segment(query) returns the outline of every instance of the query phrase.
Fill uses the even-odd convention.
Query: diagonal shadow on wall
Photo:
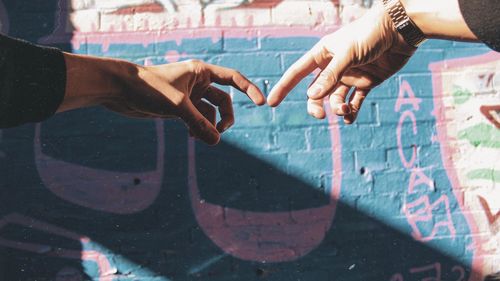
[[[270,222],[279,223],[269,217],[260,222],[245,220],[244,214],[259,212],[271,215],[282,212],[289,213],[293,222],[295,211],[320,208],[330,203],[328,191],[289,174],[227,143],[212,148],[196,142],[197,160],[197,179],[200,197],[204,202],[241,211],[243,215],[240,221],[232,222],[234,235],[225,236],[233,246],[258,253],[266,249],[274,249],[265,253],[278,258],[290,256],[286,249],[297,245],[310,246],[310,251],[291,261],[266,263],[242,260],[227,254],[215,242],[217,233],[211,232],[197,220],[188,183],[188,136],[183,124],[175,122],[165,122],[165,172],[160,193],[151,206],[134,214],[111,214],[68,203],[49,192],[39,176],[33,161],[34,125],[29,125],[4,131],[2,146],[8,157],[2,163],[2,214],[17,213],[89,237],[117,268],[116,274],[128,280],[149,280],[145,277],[163,277],[167,280],[291,280],[392,280],[420,280],[441,272],[441,280],[460,280],[463,268],[465,276],[469,276],[470,265],[462,263],[390,227],[384,222],[363,213],[341,202],[336,202],[336,213],[331,228],[328,223],[312,232],[307,230],[317,218],[311,211],[310,221],[295,219],[296,227],[287,233],[282,226],[276,227],[274,235],[260,225]],[[129,172],[151,167],[156,158],[153,153],[118,142],[118,151],[108,150],[106,139],[84,134],[85,129],[68,127],[67,120],[82,120],[74,117],[88,112],[89,119],[110,120],[110,115],[95,108],[85,111],[63,114],[43,124],[42,141],[46,155],[53,155],[67,162],[105,169],[105,165],[112,166],[115,171]],[[4,249],[4,280],[53,280],[55,274],[68,266],[82,270],[78,261],[50,255],[53,249],[32,253],[15,249]],[[33,242],[66,249],[83,250],[77,241],[31,228],[16,225],[1,230],[2,237],[18,241]],[[139,121],[146,129],[143,135],[150,135],[151,142],[145,146],[154,146],[155,135],[149,129],[154,121]],[[71,149],[79,146],[102,153],[101,164],[86,149]],[[143,152],[142,157],[136,155],[132,161],[127,161],[123,154],[135,155],[135,148]],[[61,139],[65,132],[67,142],[53,146],[52,140]],[[101,128],[117,131],[109,123],[103,122]],[[85,260],[87,269],[96,266]],[[305,239],[318,240],[300,244]],[[74,130],[81,134],[66,135]]]
[[[160,190],[154,202],[144,210],[131,214],[112,214],[72,204],[51,193],[37,170],[33,142],[36,138],[36,126],[30,125],[2,131],[0,148],[4,154],[0,161],[1,178],[0,183],[2,217],[17,213],[22,217],[11,217],[10,223],[0,229],[2,239],[46,246],[27,249],[8,247],[1,248],[0,280],[64,280],[73,277],[93,278],[82,273],[86,270],[95,273],[98,263],[67,252],[62,253],[60,249],[83,252],[82,243],[71,234],[61,235],[66,230],[92,240],[88,247],[94,247],[103,253],[117,269],[112,273],[123,276],[119,280],[148,280],[143,276],[162,277],[168,280],[391,280],[421,280],[441,271],[441,280],[461,280],[461,267],[467,277],[471,266],[454,259],[393,229],[385,222],[365,214],[342,202],[335,202],[335,218],[321,227],[307,231],[311,225],[297,219],[292,215],[294,211],[322,208],[331,204],[327,181],[313,183],[296,174],[285,172],[228,143],[209,148],[196,142],[195,148],[197,153],[196,172],[200,199],[212,205],[241,211],[241,220],[234,222],[233,235],[222,237],[236,239],[226,241],[255,254],[267,248],[274,249],[270,253],[277,259],[281,256],[297,256],[297,260],[267,263],[242,260],[226,253],[235,250],[227,248],[223,251],[214,240],[219,233],[210,232],[208,227],[202,228],[193,209],[193,202],[189,184],[188,139],[184,126],[174,122],[167,122],[165,129],[165,162]],[[42,150],[46,155],[73,164],[103,170],[138,174],[155,168],[157,142],[152,121],[144,121],[135,129],[146,138],[126,138],[128,132],[120,132],[107,114],[94,109],[59,116],[42,125]],[[57,0],[25,1],[2,0],[9,13],[9,34],[36,42],[53,31]],[[288,213],[297,226],[288,233],[276,231],[271,244],[261,236],[272,235],[255,221],[245,227],[245,214],[253,213]],[[80,121],[92,115],[99,123],[96,135],[96,123]],[[296,252],[283,251],[289,245],[302,245]],[[131,186],[144,184],[139,176]],[[70,44],[61,44],[61,49],[70,50]],[[72,125],[75,120],[80,124],[76,131]],[[119,140],[110,140],[107,136],[119,136]],[[272,221],[269,217],[257,216],[256,218]],[[315,239],[306,243],[299,243],[306,238]],[[37,228],[34,220],[44,223]],[[245,243],[245,240],[265,243]],[[54,174],[63,173],[55,168]],[[311,223],[316,220],[311,214]]]

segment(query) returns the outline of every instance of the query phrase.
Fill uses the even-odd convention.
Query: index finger
[[[312,72],[319,67],[315,61],[310,51],[309,51],[293,64],[288,69],[281,78],[271,91],[268,98],[268,104],[273,107],[279,105],[281,102],[298,83]]]
[[[207,64],[206,67],[210,72],[210,79],[214,82],[223,85],[229,85],[234,87],[240,91],[246,94],[255,104],[259,105],[263,105],[265,102],[265,98],[263,94],[259,88],[239,72],[232,69],[210,64]]]

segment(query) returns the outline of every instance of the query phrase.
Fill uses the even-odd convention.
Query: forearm
[[[478,39],[472,32],[467,25],[460,10],[458,0],[401,0],[408,15],[423,32],[428,38],[455,40],[458,41],[478,41]]]
[[[123,92],[129,88],[128,85],[137,79],[138,75],[139,66],[126,61],[106,58],[102,58],[64,53],[66,65],[67,82],[64,99],[57,111],[60,112],[85,107],[98,105],[108,101],[115,100],[123,96]]]
[[[63,99],[66,80],[66,74],[63,54],[59,50],[35,45],[28,42],[11,38],[0,34],[0,127],[11,127],[31,122],[39,122],[53,115]]]

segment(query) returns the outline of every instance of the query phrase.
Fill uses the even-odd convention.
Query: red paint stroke
[[[478,76],[481,80],[485,81],[484,86],[485,88],[492,87],[493,87],[493,79],[495,75],[494,71],[493,73],[483,74],[482,74]]]
[[[500,118],[497,117],[493,115],[493,111],[494,112],[500,115],[500,105],[484,105],[480,107],[480,111],[496,128],[500,129]]]
[[[195,147],[193,138],[188,139],[188,182],[190,193],[191,203],[198,223],[207,236],[219,247],[227,253],[244,260],[264,262],[282,262],[294,260],[305,255],[314,249],[322,242],[332,223],[334,218],[341,187],[341,176],[342,172],[340,131],[336,118],[328,114],[332,150],[333,174],[330,192],[330,203],[322,207],[313,208],[287,212],[260,212],[244,211],[232,208],[228,208],[206,202],[201,198],[197,183]],[[327,112],[332,111],[327,108]]]
[[[112,13],[109,14],[124,15],[130,15],[140,13],[160,13],[165,11],[164,7],[161,4],[157,3],[151,3],[149,4],[143,4],[141,5],[124,7],[112,12]]]
[[[98,251],[92,250],[86,250],[68,249],[62,248],[57,245],[53,245],[27,242],[2,238],[0,235],[0,246],[14,249],[58,258],[82,260],[93,262],[98,266],[99,281],[111,281],[115,278],[111,277],[117,270],[111,264],[106,255]],[[43,222],[33,218],[21,215],[22,214],[12,213],[0,219],[0,230],[10,225],[19,225],[23,227],[28,228],[34,231],[41,231],[55,236],[53,237],[60,237],[80,242],[83,248],[91,243],[90,238],[76,233],[69,230]]]
[[[35,154],[35,163],[39,174],[44,184],[52,193],[65,200],[74,204],[96,210],[119,214],[130,214],[139,212],[150,206],[158,196],[163,179],[164,161],[164,132],[162,120],[156,120],[157,150],[156,169],[148,172],[136,173],[117,172],[95,169],[58,160],[50,157],[42,152],[42,146],[40,137],[41,125],[37,124],[35,130],[34,150]],[[133,181],[138,178],[142,182],[138,185],[134,185]]]
[[[489,224],[491,225],[495,223],[496,223],[496,221],[500,219],[500,211],[498,211],[494,216],[487,201],[482,196],[478,196],[478,198],[483,208],[488,219]]]

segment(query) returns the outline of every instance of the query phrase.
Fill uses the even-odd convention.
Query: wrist
[[[466,41],[473,41],[477,40],[476,36],[472,33],[466,24],[462,16],[459,5],[458,0],[400,0],[410,18],[422,31],[427,38],[444,39]]]
[[[65,58],[67,78],[65,98],[58,111],[64,111],[84,107],[94,106],[117,99],[121,98],[126,88],[127,81],[130,81],[135,73],[137,73],[137,65],[125,61],[64,53]]]
[[[389,16],[393,24],[395,29],[401,36],[407,44],[413,47],[417,47],[424,42],[426,38],[424,34],[408,15],[406,10],[400,0],[384,0],[383,2],[386,12]]]

